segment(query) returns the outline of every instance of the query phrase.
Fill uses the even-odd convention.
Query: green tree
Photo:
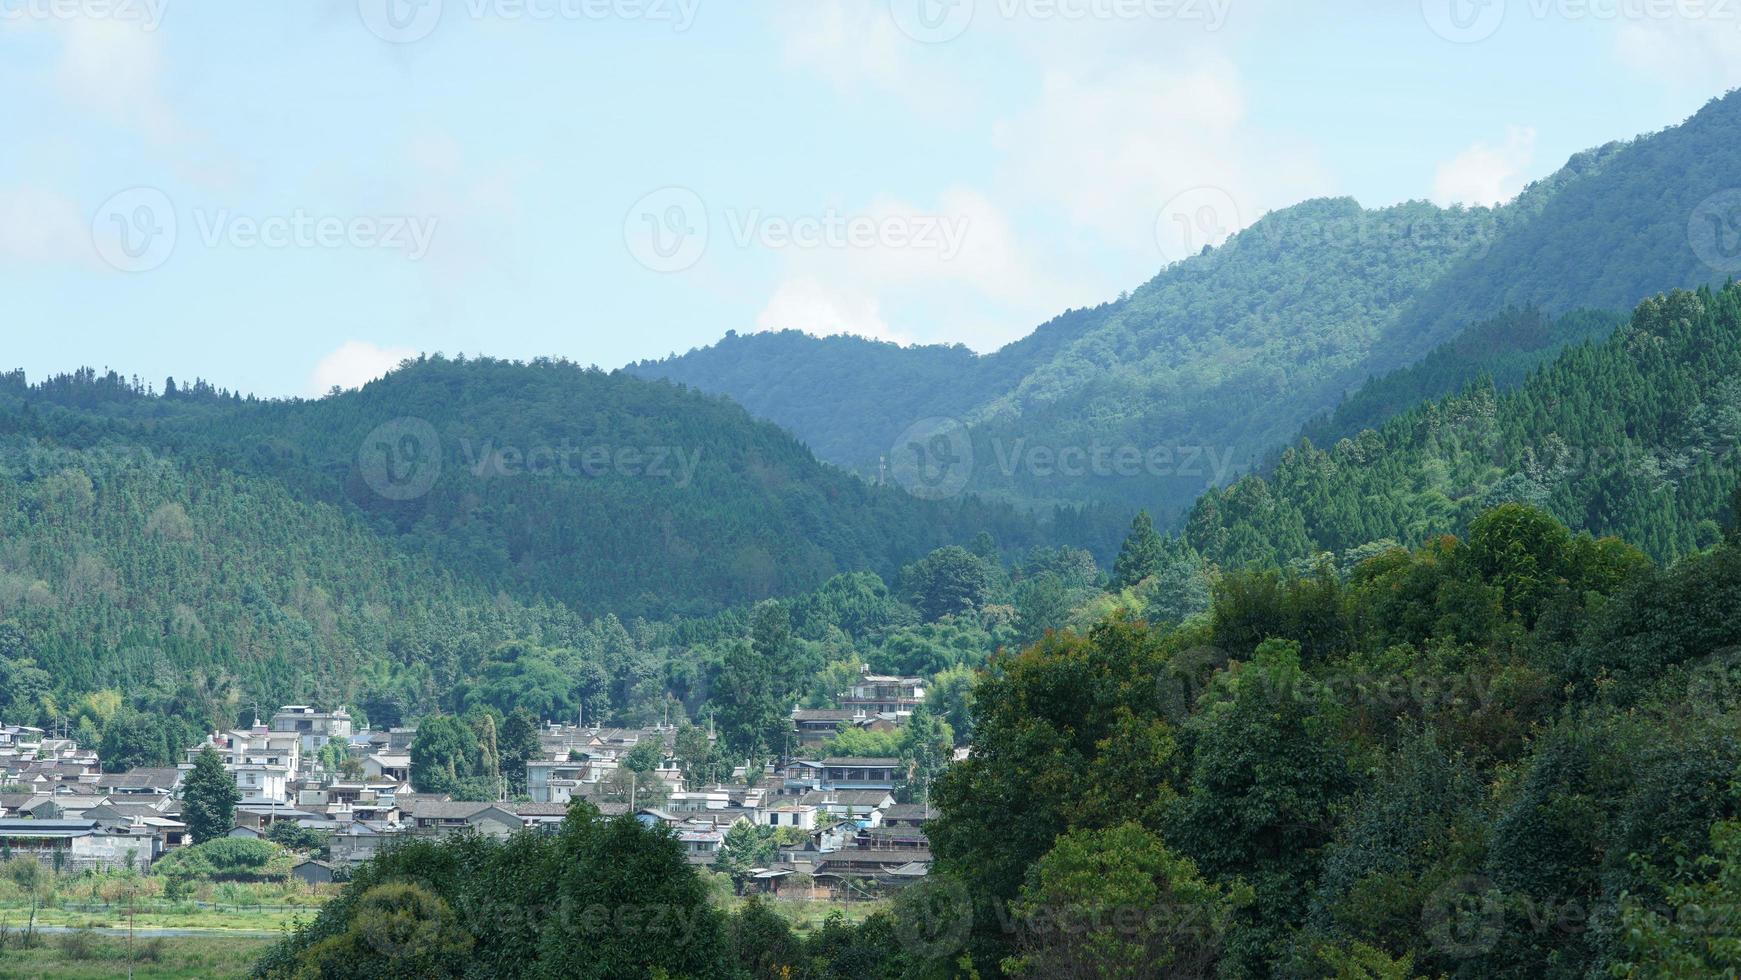
[[[423,717],[410,747],[411,782],[416,791],[426,793],[454,793],[460,789],[462,781],[474,777],[477,752],[476,736],[472,728],[459,718],[447,715],[434,715]]]
[[[1116,588],[1129,588],[1159,572],[1166,559],[1165,543],[1155,529],[1150,515],[1145,509],[1137,514],[1115,560],[1113,572],[1113,583]]]
[[[904,570],[902,581],[910,601],[926,621],[935,621],[947,616],[976,612],[988,599],[992,588],[992,569],[987,562],[962,547],[952,546],[934,551]]]
[[[1157,835],[1132,822],[1101,830],[1075,830],[1063,835],[1029,871],[1012,911],[1020,933],[1019,953],[1003,963],[1011,977],[1088,977],[1133,980],[1157,976],[1211,977],[1235,903],[1249,900],[1248,889],[1236,885],[1230,892],[1205,881],[1191,861],[1168,851]]]
[[[739,642],[730,648],[718,674],[713,700],[717,707],[715,718],[721,747],[728,760],[734,764],[744,760],[757,764],[785,748],[788,739],[789,717],[771,689],[770,665],[755,654],[749,643]]]
[[[519,708],[510,713],[502,726],[500,742],[501,766],[511,797],[524,796],[527,792],[527,764],[542,757],[538,722],[529,710]]]
[[[234,827],[234,812],[241,795],[233,776],[225,767],[221,757],[208,745],[198,755],[182,787],[183,817],[195,846],[224,836]]]

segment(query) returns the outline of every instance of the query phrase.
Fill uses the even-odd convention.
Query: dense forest
[[[1731,975],[1741,964],[1732,940],[1734,908],[1741,907],[1741,745],[1734,736],[1741,705],[1741,534],[1663,567],[1620,539],[1574,535],[1542,510],[1513,502],[1480,515],[1466,535],[1379,551],[1347,570],[1325,560],[1301,572],[1261,570],[1220,574],[1205,609],[1175,622],[1132,596],[1153,590],[1175,547],[1139,519],[1120,554],[1116,578],[1076,608],[1092,622],[990,659],[973,686],[973,754],[941,775],[930,797],[942,814],[927,827],[939,864],[930,877],[857,925],[838,917],[805,934],[753,899],[728,912],[710,895],[717,877],[688,866],[672,833],[576,806],[558,835],[409,844],[370,865],[316,919],[278,945],[260,966],[262,976],[344,975],[366,963],[427,976],[734,976],[750,978],[1099,977],[1634,977]]]
[[[1550,335],[1516,339],[1486,371],[1498,380],[1602,329],[1595,318],[1558,319],[1578,309],[1624,310],[1662,289],[1722,284],[1724,256],[1700,245],[1700,208],[1729,187],[1740,160],[1741,96],[1713,101],[1683,125],[1583,153],[1500,209],[1446,210],[1419,202],[1373,211],[1346,200],[1313,200],[1266,216],[1219,248],[1172,265],[1120,301],[1066,314],[1005,349],[976,358],[956,348],[904,348],[848,338],[811,338],[792,333],[729,338],[718,345],[630,369],[732,396],[756,414],[788,427],[825,458],[871,476],[908,426],[936,415],[958,418],[970,428],[976,457],[970,487],[1026,506],[1099,500],[1153,509],[1166,520],[1181,513],[1206,486],[1230,480],[1360,385],[1424,358],[1468,329],[1492,339],[1510,317],[1555,317]],[[1234,465],[1080,477],[1008,462],[1017,447],[1059,449],[1097,445],[1210,449]],[[1442,352],[1428,372],[1361,396],[1340,415],[1350,433],[1447,390],[1473,351],[1467,345]]]
[[[1718,521],[1741,464],[1741,287],[1676,293],[1644,301],[1626,326],[1606,339],[1570,348],[1511,392],[1497,394],[1489,378],[1478,379],[1457,395],[1416,408],[1325,449],[1306,441],[1285,451],[1272,471],[1205,494],[1189,515],[1185,535],[1203,555],[1226,566],[1283,564],[1329,551],[1350,560],[1384,541],[1410,543],[1463,528],[1481,510],[1510,500],[1543,506],[1573,529],[1621,536],[1662,560],[1707,547],[1720,537]]]

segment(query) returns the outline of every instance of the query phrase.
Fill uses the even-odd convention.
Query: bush
[[[226,837],[170,852],[158,861],[154,869],[156,874],[171,878],[240,881],[258,881],[288,877],[293,860],[291,853],[283,848],[267,841]]]

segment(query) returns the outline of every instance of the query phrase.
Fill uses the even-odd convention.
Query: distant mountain
[[[1414,363],[1471,326],[1525,308],[1555,318],[1577,309],[1623,309],[1662,289],[1719,284],[1741,264],[1740,192],[1728,194],[1741,167],[1741,95],[1713,101],[1681,126],[1585,152],[1502,208],[1444,209],[1420,202],[1366,211],[1351,200],[1313,200],[1269,215],[1218,248],[1168,267],[1124,300],[1063,315],[1017,343],[985,356],[945,347],[904,348],[849,338],[815,338],[796,333],[729,337],[718,345],[628,369],[729,396],[797,434],[824,458],[873,476],[891,455],[909,450],[914,425],[939,416],[959,420],[970,435],[974,460],[967,488],[1025,505],[1102,500],[1178,513],[1205,487],[1237,476],[1366,381]],[[1407,384],[1342,416],[1377,423],[1369,408],[1399,409],[1446,390],[1429,385],[1398,401]],[[1121,449],[1139,464],[1091,464],[1072,476],[1055,462],[1062,451],[1112,458]],[[1560,340],[1511,352],[1545,357],[1593,324],[1581,319]]]
[[[314,401],[263,402],[178,392],[175,397],[148,397],[119,378],[56,379],[34,389],[0,385],[0,424],[27,439],[76,448],[124,448],[273,484],[308,505],[328,507],[373,527],[397,551],[427,559],[460,581],[534,601],[552,598],[582,613],[661,616],[695,614],[813,587],[840,572],[870,570],[891,578],[902,565],[941,545],[971,542],[981,531],[1012,552],[1048,541],[1048,534],[1031,516],[969,497],[929,501],[865,482],[819,462],[789,434],[721,398],[666,384],[554,362],[457,361],[434,357],[411,363],[363,389]],[[1129,515],[1107,515],[1102,549],[1115,547],[1114,525]]]
[[[1535,307],[1515,308],[1471,326],[1412,365],[1368,381],[1333,410],[1305,426],[1304,437],[1320,445],[1331,445],[1337,440],[1383,424],[1394,415],[1425,402],[1456,392],[1484,377],[1502,392],[1521,384],[1537,368],[1553,359],[1562,349],[1589,340],[1601,340],[1627,319],[1623,314],[1604,311],[1580,310],[1552,319]]]

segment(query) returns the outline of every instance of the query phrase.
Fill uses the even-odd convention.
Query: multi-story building
[[[303,754],[311,754],[323,747],[328,741],[337,740],[347,743],[352,733],[352,718],[343,707],[331,712],[324,712],[308,705],[287,705],[280,708],[272,719],[269,730],[274,733],[294,733],[299,737]]]
[[[854,684],[835,698],[843,709],[860,709],[868,714],[907,715],[925,699],[924,678],[871,674],[866,667]]]

